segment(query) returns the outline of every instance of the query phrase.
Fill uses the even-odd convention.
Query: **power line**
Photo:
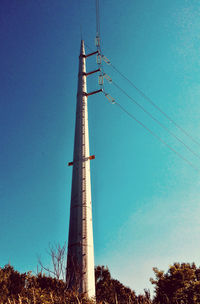
[[[177,151],[173,148],[167,143],[159,136],[154,132],[150,129],[144,124],[128,111],[119,103],[117,101],[115,104],[124,112],[131,118],[137,122],[140,125],[147,131],[156,138],[162,143],[166,146],[180,158],[188,164],[194,169],[199,172],[200,172],[199,168],[198,168],[191,163],[188,159],[183,156]]]
[[[100,37],[100,20],[99,5],[99,0],[96,0],[96,36],[99,37]]]
[[[200,169],[193,165],[188,159],[183,156],[166,142],[159,136],[133,115],[123,107],[120,103],[115,101],[115,104],[124,112],[131,118],[134,120],[158,140],[166,146],[173,152],[181,159],[187,163],[191,167],[197,171],[200,172]],[[120,88],[122,90],[123,90],[126,95],[132,100],[132,97],[127,94],[124,90]],[[89,50],[93,50],[88,46],[87,43],[85,43]],[[119,87],[116,83],[112,81],[113,84]],[[137,103],[139,106],[143,108],[142,106]],[[191,152],[193,153],[197,156],[195,152]],[[147,112],[149,111],[146,111],[144,108],[145,112]],[[168,129],[167,128],[163,125],[166,129]],[[149,113],[149,115],[153,116]],[[101,56],[103,57],[102,53]],[[135,99],[134,102],[136,103]],[[161,124],[163,123],[158,122]],[[155,120],[157,120],[156,117]],[[185,142],[184,145],[186,145]],[[170,130],[169,132],[171,132]],[[174,136],[176,136],[175,134]],[[199,155],[198,156],[199,158]]]
[[[159,136],[157,134],[147,127],[140,121],[124,108],[122,105],[115,101],[115,105],[116,103],[127,115],[133,119],[138,123],[145,129],[161,142],[165,145],[178,156],[187,163],[193,168],[197,171],[200,171],[200,170],[191,163],[188,159],[183,156],[177,151],[173,148],[167,143]],[[124,90],[118,85],[113,81],[111,82],[120,90],[131,100],[139,107],[149,116],[155,121],[164,129],[171,135],[175,138],[181,143],[193,154],[197,157],[200,158],[200,156],[195,152],[186,144],[172,132],[163,124],[150,113],[141,105],[134,99],[129,95],[127,94],[125,90]],[[91,48],[86,44],[86,45],[91,51]],[[100,53],[101,57],[103,57],[102,53],[101,55]]]
[[[81,41],[83,38],[83,34],[82,23],[82,19],[81,4],[81,0],[78,0],[79,15],[79,21],[80,31]]]
[[[184,129],[180,126],[167,114],[158,106],[154,103],[150,97],[149,97],[140,89],[127,77],[122,73],[111,63],[109,63],[110,66],[127,81],[129,82],[131,86],[135,88],[146,101],[147,101],[154,107],[163,115],[171,122],[183,133],[187,136],[195,143],[199,146],[200,146],[200,143],[195,139]]]
[[[131,84],[131,86],[135,88],[140,94],[142,96],[162,114],[180,130],[195,143],[199,146],[200,146],[200,143],[196,140],[184,129],[180,126],[167,114],[158,106],[153,102],[151,98],[150,98],[141,90],[127,77],[122,73],[109,61],[109,65],[119,74],[126,80]],[[159,121],[155,118],[138,103],[131,97],[122,89],[118,87],[119,89],[123,91],[124,95],[125,94],[141,108],[154,120],[161,126],[166,130],[175,138],[180,142],[192,153],[197,157],[200,158],[199,154],[198,154],[195,152],[186,144],[180,139],[178,137]],[[104,56],[101,52],[100,54],[103,59]],[[116,86],[118,85],[112,81],[112,83]],[[91,49],[88,45],[86,46],[90,49]]]
[[[120,90],[134,103],[140,108],[153,120],[169,133],[172,136],[183,145],[188,150],[194,155],[200,159],[199,153],[198,155],[195,151],[194,151],[181,139],[172,132],[162,123],[149,112],[141,105],[134,99],[124,90],[117,84],[113,81],[112,80],[113,85],[114,85]]]

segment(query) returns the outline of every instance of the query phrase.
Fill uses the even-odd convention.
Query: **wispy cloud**
[[[111,270],[112,275],[138,292],[142,292],[144,288],[149,288],[152,290],[154,289],[148,279],[153,276],[152,267],[157,267],[166,271],[170,265],[177,261],[180,262],[195,262],[198,266],[200,259],[200,244],[199,240],[200,230],[200,201],[198,181],[190,190],[186,189],[176,192],[160,197],[153,198],[147,203],[141,205],[141,209],[133,213],[122,226],[114,240],[109,245],[110,250],[104,258]]]
[[[186,3],[182,3],[180,7],[176,7],[178,8],[174,10],[173,19],[177,29],[176,43],[174,45],[174,50],[181,56],[184,61],[185,65],[188,69],[191,68],[191,62],[195,63],[196,65],[200,65],[199,50],[200,52],[200,45],[199,41],[200,37],[200,7],[198,1],[183,1]]]

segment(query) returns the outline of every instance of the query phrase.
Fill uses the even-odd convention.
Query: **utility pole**
[[[95,158],[94,155],[90,157],[89,148],[88,117],[87,102],[87,97],[103,90],[98,90],[87,94],[87,76],[99,71],[99,69],[86,74],[86,58],[99,52],[95,52],[88,55],[85,54],[84,41],[81,39],[81,46],[79,60],[78,89],[77,97],[76,116],[73,162],[68,164],[73,166],[71,198],[70,218],[68,244],[67,267],[66,281],[69,289],[74,289],[80,293],[84,293],[86,297],[95,299],[95,285],[94,262],[93,230],[92,223],[91,185],[90,174],[90,160]]]

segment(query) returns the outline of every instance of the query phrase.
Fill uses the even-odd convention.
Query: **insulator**
[[[110,103],[114,104],[115,103],[115,99],[111,96],[109,94],[105,94],[106,97]]]
[[[111,83],[112,81],[111,77],[108,75],[104,73],[104,75],[103,75],[108,81],[109,82]]]
[[[100,47],[100,37],[97,36],[95,40],[95,43],[97,47]]]
[[[98,78],[98,83],[99,85],[103,85],[103,75],[99,75]]]
[[[104,61],[108,64],[110,64],[110,60],[108,58],[103,55],[102,57]]]
[[[101,64],[101,55],[99,53],[97,56],[97,64]]]

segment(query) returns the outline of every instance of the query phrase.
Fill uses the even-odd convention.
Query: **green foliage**
[[[200,282],[199,278],[200,268],[199,270],[193,262],[192,264],[186,263],[174,263],[174,265],[170,267],[167,273],[164,273],[164,271],[161,271],[156,268],[153,268],[156,278],[157,279],[151,279],[151,283],[155,285],[155,290],[156,294],[154,299],[154,303],[157,304],[199,304],[200,302]]]
[[[110,272],[108,268],[103,266],[99,266],[95,268],[96,293],[96,297],[97,303],[101,303],[118,304],[127,304],[125,303],[134,304],[149,304],[151,303],[149,294],[146,290],[145,295],[141,295],[137,297],[134,291],[133,292],[130,288],[126,287],[121,283],[119,281],[112,278]]]
[[[144,290],[144,295],[136,296],[135,292],[121,283],[117,280],[112,278],[109,270],[107,267],[101,266],[96,267],[95,271],[96,289],[96,297],[97,303],[106,304],[165,304],[200,304],[200,268],[197,268],[195,264],[183,263],[176,263],[170,267],[166,274],[165,272],[154,267],[155,279],[151,279],[152,284],[155,286],[155,296],[152,303],[150,298],[150,294],[148,290]],[[0,304],[90,304],[94,303],[75,291],[71,291],[67,290],[66,285],[62,280],[50,277],[40,273],[36,276],[31,274],[31,272],[21,274],[9,265],[5,265],[4,268],[0,268]]]
[[[13,267],[7,264],[4,268],[0,268],[0,304],[65,304],[75,303],[80,304],[92,304],[92,302],[75,292],[68,291],[66,288],[65,283],[61,280],[45,276],[40,273],[36,276],[31,275],[31,272],[20,274],[19,272],[15,271]]]
[[[20,274],[19,272],[15,271],[13,267],[9,265],[5,265],[5,266],[2,270],[0,267],[0,297],[1,301],[6,301],[8,297],[12,297],[16,298],[18,295],[18,294],[22,292],[25,284],[25,280],[26,276],[25,274]]]
[[[66,285],[63,281],[55,278],[45,276],[44,274],[40,273],[36,276],[31,274],[31,272],[21,274],[14,270],[13,266],[7,265],[3,268],[0,268],[0,304],[94,304],[94,302],[85,298],[77,292],[67,290]],[[134,304],[147,304],[151,303],[148,299],[148,292],[144,295],[136,296],[134,291],[120,283],[118,280],[113,279],[107,267],[102,266],[98,266],[95,270],[96,285],[97,303],[121,304],[125,303]]]

